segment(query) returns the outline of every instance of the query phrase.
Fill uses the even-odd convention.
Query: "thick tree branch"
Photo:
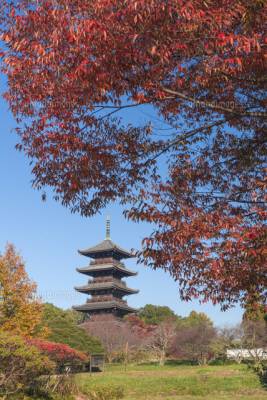
[[[190,96],[184,95],[183,93],[170,89],[163,87],[162,90],[167,93],[173,95],[174,98],[177,97],[182,99],[186,101],[188,101],[200,106],[204,104],[208,108],[212,109],[216,111],[220,111],[238,116],[246,116],[260,118],[267,118],[267,113],[261,112],[239,111],[235,110],[231,108],[223,107],[219,105],[216,105],[211,102],[203,100],[198,100]]]

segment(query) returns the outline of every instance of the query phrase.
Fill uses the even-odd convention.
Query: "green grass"
[[[256,374],[251,371],[244,365],[212,366],[203,367],[195,366],[182,366],[168,365],[161,367],[154,365],[142,365],[138,366],[129,366],[125,372],[123,366],[109,366],[103,373],[87,374],[81,374],[77,375],[77,382],[82,391],[85,393],[97,387],[123,387],[125,394],[125,400],[195,400],[201,399],[214,400],[267,400],[267,391],[263,389]]]

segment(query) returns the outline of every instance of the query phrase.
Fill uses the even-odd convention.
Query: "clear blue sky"
[[[87,265],[88,259],[79,255],[76,249],[82,249],[95,244],[104,239],[105,231],[105,218],[107,214],[111,216],[111,237],[118,244],[128,249],[139,248],[143,237],[149,233],[149,226],[145,224],[135,224],[124,219],[121,208],[115,205],[108,207],[103,213],[92,218],[83,218],[78,215],[74,215],[67,209],[48,197],[46,202],[41,202],[41,194],[31,188],[31,175],[28,159],[14,148],[17,138],[13,130],[15,123],[6,103],[0,98],[1,126],[0,167],[0,191],[1,195],[0,206],[0,252],[3,252],[6,242],[13,242],[26,262],[27,271],[30,276],[38,285],[38,290],[44,300],[64,308],[70,307],[75,304],[82,304],[87,297],[74,291],[73,286],[86,283],[86,276],[77,273],[75,268]],[[141,265],[136,266],[135,260],[128,260],[127,266],[139,272],[138,276],[128,279],[129,286],[140,289],[139,295],[129,296],[128,300],[129,304],[135,307],[141,307],[148,303],[169,306],[179,315],[186,316],[193,310],[204,312],[214,321],[216,325],[234,324],[241,320],[242,310],[238,307],[222,313],[219,308],[210,304],[201,305],[196,301],[188,303],[179,300],[177,285],[168,274],[161,271],[153,271]],[[0,86],[1,94],[5,89],[5,81],[0,75]],[[133,118],[138,117],[133,113]]]

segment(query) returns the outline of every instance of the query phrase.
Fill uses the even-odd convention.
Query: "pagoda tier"
[[[134,256],[134,255],[126,250],[123,249],[114,243],[108,238],[107,237],[104,241],[97,245],[89,248],[85,250],[78,250],[79,253],[84,256],[96,259],[106,257],[112,257],[113,259],[118,260],[135,257]]]
[[[110,257],[106,258],[104,258],[95,260],[90,262],[89,266],[88,266],[84,268],[77,268],[76,270],[80,273],[90,276],[94,277],[95,276],[103,276],[107,274],[107,273],[111,274],[115,277],[118,277],[119,279],[123,277],[130,276],[135,276],[138,274],[137,273],[126,268],[125,267],[123,263],[117,261]]]
[[[106,240],[95,246],[83,251],[79,251],[80,254],[93,259],[87,267],[83,268],[77,268],[77,271],[93,278],[86,285],[74,288],[79,292],[91,295],[85,304],[72,307],[76,310],[88,314],[89,317],[99,315],[112,314],[117,317],[122,317],[129,313],[135,312],[136,310],[128,306],[127,302],[122,298],[127,295],[138,293],[138,290],[129,288],[121,278],[136,275],[136,273],[126,268],[121,261],[124,258],[134,257],[134,255],[118,246],[110,240],[109,235],[109,221],[107,221],[107,229]]]
[[[117,292],[123,296],[125,294],[135,294],[139,292],[138,290],[132,289],[126,286],[126,283],[120,280],[107,277],[105,277],[105,278],[88,281],[88,284],[80,287],[75,287],[75,290],[82,293],[92,294],[96,293],[101,294],[105,294],[108,289],[108,291],[112,290],[112,293]]]
[[[136,309],[129,307],[125,301],[124,303],[117,301],[102,301],[94,302],[88,301],[86,304],[79,306],[74,307],[75,310],[78,311],[85,313],[91,316],[100,315],[98,316],[102,315],[104,319],[105,318],[105,314],[112,314],[118,317],[122,317],[130,313],[135,313]]]

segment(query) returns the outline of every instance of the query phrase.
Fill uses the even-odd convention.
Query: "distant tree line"
[[[138,314],[127,316],[123,322],[115,321],[111,318],[104,321],[100,319],[93,322],[88,321],[81,325],[89,334],[93,334],[99,338],[105,350],[108,362],[121,361],[125,363],[133,362],[156,361],[163,366],[168,358],[201,365],[211,362],[222,363],[226,362],[227,349],[235,349],[246,348],[250,349],[261,348],[267,349],[267,331],[266,314],[262,312],[246,312],[242,322],[232,327],[216,327],[206,314],[193,311],[186,317],[177,316],[168,306],[159,306],[148,304],[139,310]],[[251,360],[260,369],[264,360],[252,356]]]

